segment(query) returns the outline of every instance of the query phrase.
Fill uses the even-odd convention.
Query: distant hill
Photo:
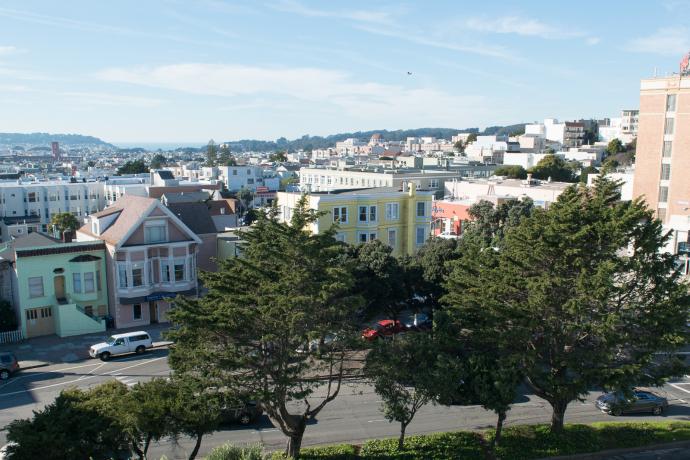
[[[51,142],[56,141],[63,145],[88,145],[110,147],[115,147],[111,144],[107,143],[96,137],[76,134],[61,134],[39,133],[0,133],[0,145],[14,146],[24,144],[49,146]]]
[[[247,151],[260,151],[287,150],[291,151],[319,149],[333,147],[335,143],[350,138],[369,140],[373,134],[380,134],[383,140],[394,141],[404,140],[408,137],[433,137],[450,140],[452,136],[461,133],[480,133],[478,128],[466,128],[462,129],[452,128],[416,128],[418,129],[398,130],[391,131],[385,130],[376,130],[334,134],[325,137],[306,135],[290,141],[283,137],[275,141],[268,141],[248,139],[227,142],[230,146],[231,150],[236,152]],[[516,132],[524,132],[524,123],[507,126],[495,126],[487,128],[480,134],[510,134]]]

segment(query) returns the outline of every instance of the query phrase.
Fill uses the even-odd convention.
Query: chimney
[[[63,232],[62,238],[62,242],[65,243],[71,243],[73,239],[73,234],[72,230],[67,230]]]

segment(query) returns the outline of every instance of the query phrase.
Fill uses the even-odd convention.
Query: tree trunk
[[[146,457],[149,446],[152,439],[152,437],[151,433],[148,433],[146,439],[144,446],[143,452],[145,457]]]
[[[145,453],[139,448],[138,443],[133,441],[132,443],[132,447],[134,451],[137,455],[139,459],[140,460],[145,460]]]
[[[404,446],[405,433],[407,424],[401,422],[400,437],[399,435],[398,444],[398,450],[401,451],[403,450]]]
[[[304,432],[304,428],[298,433],[294,434],[289,437],[286,450],[286,454],[288,458],[293,459],[298,459],[300,454],[301,445]]]
[[[567,409],[568,401],[561,400],[551,401],[550,402],[552,409],[551,432],[562,432],[564,424],[564,420],[566,409]]]
[[[190,453],[189,460],[194,460],[199,451],[203,435],[203,433],[197,433],[197,436],[194,448],[192,452]]]
[[[498,414],[498,418],[496,426],[495,434],[490,445],[491,452],[494,452],[495,446],[499,445],[503,427],[504,422],[507,416],[505,411],[500,411]]]

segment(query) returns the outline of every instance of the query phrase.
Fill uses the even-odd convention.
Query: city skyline
[[[222,140],[249,138],[270,139],[374,129],[401,129],[437,126],[464,128],[529,122],[551,116],[561,118],[617,116],[620,110],[639,106],[639,81],[657,70],[660,75],[676,71],[679,58],[690,49],[690,30],[684,25],[690,1],[661,1],[656,7],[582,2],[575,11],[570,5],[517,5],[501,2],[468,12],[450,1],[431,4],[364,2],[341,4],[285,0],[251,3],[208,0],[190,4],[175,0],[140,3],[94,4],[81,1],[60,3],[9,0],[0,7],[0,96],[4,102],[3,131],[32,132],[70,132],[97,136],[109,142],[197,144],[211,138]]]

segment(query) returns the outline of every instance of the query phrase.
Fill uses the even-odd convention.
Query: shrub
[[[345,444],[338,445],[335,445],[319,447],[305,448],[301,449],[300,454],[300,460],[321,460],[325,459],[332,460],[355,460],[361,457],[357,456],[357,450],[356,446]],[[274,452],[270,458],[272,460],[282,460],[287,458],[283,452]]]
[[[403,452],[397,449],[397,439],[372,440],[365,443],[362,447],[359,457],[369,459],[386,459],[415,460],[420,459],[439,460],[453,458],[473,459],[482,460],[484,456],[478,434],[470,432],[451,432],[426,435],[408,436],[405,440]]]
[[[260,444],[256,444],[243,446],[237,446],[227,443],[213,449],[206,458],[206,460],[263,460],[264,456],[263,455],[262,447]]]

